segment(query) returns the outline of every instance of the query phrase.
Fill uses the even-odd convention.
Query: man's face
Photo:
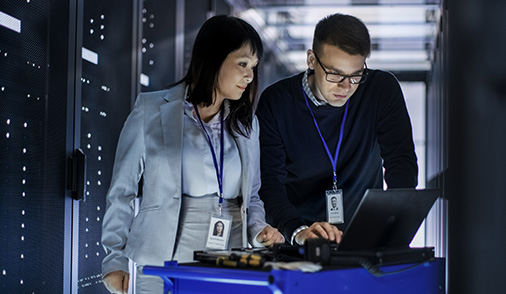
[[[331,203],[332,207],[336,207],[337,205],[337,200],[334,196],[332,199],[331,197]]]
[[[346,75],[358,75],[363,74],[366,57],[359,55],[351,55],[345,52],[338,47],[324,44],[321,51],[317,56],[321,64],[320,66],[315,54],[312,50],[308,50],[307,55],[307,63],[309,68],[314,70],[314,75],[310,75],[308,81],[310,87],[313,93],[316,97],[325,101],[333,106],[339,107],[344,105],[355,92],[359,85],[357,84],[351,84],[347,77],[342,83],[333,83],[326,80],[326,72],[330,73]]]

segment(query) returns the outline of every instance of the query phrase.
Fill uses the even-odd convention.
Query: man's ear
[[[307,55],[306,60],[308,68],[311,68],[309,69],[314,70],[316,61],[314,53],[311,49],[308,49],[307,51]]]

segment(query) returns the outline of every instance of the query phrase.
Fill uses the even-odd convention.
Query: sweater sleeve
[[[261,171],[261,175],[262,185],[259,194],[265,205],[266,216],[267,222],[277,228],[284,236],[286,240],[290,240],[293,232],[301,226],[306,224],[302,218],[298,216],[296,209],[290,201],[287,196],[285,185],[287,176],[285,148],[277,124],[276,117],[282,113],[281,109],[276,109],[276,105],[275,101],[281,99],[285,94],[281,94],[282,90],[270,88],[262,93],[257,110],[257,114],[260,124]]]
[[[418,169],[417,162],[417,158],[414,149],[412,130],[410,119],[399,83],[393,75],[388,74],[386,77],[385,86],[381,97],[382,101],[378,119],[378,140],[385,170],[385,179],[388,188],[415,188],[417,184]]]

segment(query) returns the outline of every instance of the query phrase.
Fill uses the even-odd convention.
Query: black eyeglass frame
[[[368,75],[367,66],[367,65],[364,61],[364,66],[363,73],[359,75],[346,75],[327,72],[327,71],[319,59],[315,52],[313,52],[314,55],[318,63],[321,67],[326,75],[326,81],[333,83],[342,83],[347,77],[349,80],[350,84],[363,84],[366,80]],[[329,75],[332,76],[337,77],[341,77],[340,79],[336,80],[329,80]],[[357,83],[353,80],[354,78],[360,78],[360,79]]]

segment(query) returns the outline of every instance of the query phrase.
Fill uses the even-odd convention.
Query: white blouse
[[[219,196],[219,189],[217,177],[209,142],[195,113],[193,105],[185,100],[183,127],[182,177],[182,192],[187,195],[197,197],[215,193]],[[238,147],[233,137],[227,130],[226,126],[224,126],[224,139],[223,182],[223,195],[225,199],[229,199],[236,198],[240,194],[242,167]],[[220,134],[221,130],[220,121],[220,113],[218,113],[207,123],[203,122],[210,137],[214,150],[219,169],[220,155]],[[224,120],[230,112],[228,101],[224,100]]]

